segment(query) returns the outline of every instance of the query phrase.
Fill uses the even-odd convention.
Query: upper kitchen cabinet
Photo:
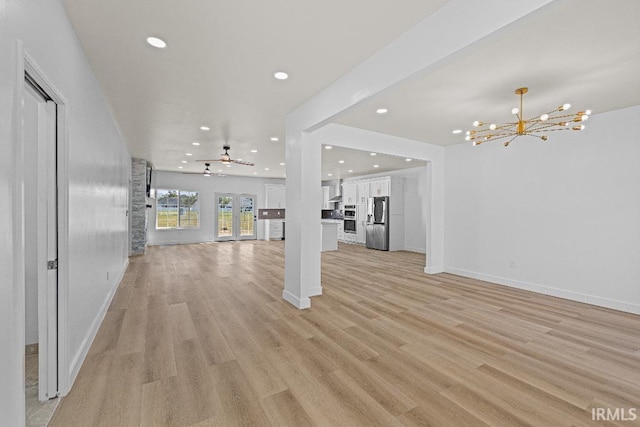
[[[266,201],[266,208],[274,209],[279,208],[286,208],[286,187],[283,185],[272,185],[268,184],[265,185]]]
[[[357,188],[358,204],[362,203],[366,204],[370,195],[370,183],[368,182],[361,182],[356,184]]]
[[[390,178],[383,178],[385,179],[374,180],[369,182],[369,193],[370,197],[377,197],[390,196]]]
[[[342,201],[344,205],[356,205],[358,201],[357,196],[357,185],[354,183],[342,183]]]

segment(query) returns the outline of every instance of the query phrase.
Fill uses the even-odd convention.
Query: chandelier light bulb
[[[489,129],[491,130],[495,130],[497,126],[496,124],[490,124]]]
[[[570,103],[567,103],[563,104],[560,111],[564,111],[569,109],[571,106],[571,104]]]
[[[469,135],[468,134],[465,138],[466,141],[470,141],[471,140],[471,136]]]
[[[549,117],[549,115],[545,113],[546,114],[542,114],[540,117],[541,122],[542,121],[546,121]]]
[[[586,110],[585,113],[586,115],[590,115],[592,113],[591,110]]]
[[[519,113],[519,109],[516,107],[514,107],[513,109],[512,107],[511,114],[516,115]]]
[[[585,114],[581,116],[581,120],[584,121],[588,120],[589,119],[589,115]]]
[[[578,125],[580,126],[575,126],[571,129],[578,131],[580,131],[584,129],[586,127],[583,125]]]
[[[480,121],[474,121],[473,124],[473,126],[478,127],[482,125],[483,123]]]

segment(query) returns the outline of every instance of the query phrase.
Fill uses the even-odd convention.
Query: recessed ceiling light
[[[376,164],[372,166],[375,168],[378,168],[380,166]]]
[[[183,169],[183,166],[178,166],[178,169]]]
[[[231,168],[231,165],[229,164],[225,166],[228,168]]]
[[[289,77],[287,73],[282,71],[277,71],[279,72],[274,73],[274,77],[279,80],[285,80]]]
[[[255,149],[253,149],[252,148],[251,153],[256,153],[259,151]]]
[[[349,169],[351,170],[348,170],[349,173],[353,173],[353,170]]]
[[[165,48],[167,45],[165,41],[159,38],[155,37],[148,37],[147,40],[148,44],[149,44],[154,47],[159,48]]]
[[[329,150],[333,148],[332,146],[328,145],[324,147],[326,148],[325,149]]]
[[[269,171],[271,169],[267,168],[264,168],[265,171]]]
[[[375,156],[378,154],[374,152],[371,152],[370,154],[371,156]]]
[[[207,126],[201,126],[200,129],[204,131],[208,131],[211,129]]]
[[[285,164],[286,163],[282,162],[281,161],[280,166],[285,166]]]
[[[254,175],[257,175],[257,172],[253,172]]]
[[[242,161],[244,160],[242,158],[238,158],[235,160]]]
[[[330,173],[328,173],[327,176],[332,177],[330,176],[334,176]]]
[[[376,113],[379,114],[386,114],[388,111],[388,109],[384,108],[380,108],[376,110]]]
[[[343,160],[339,160],[340,165],[341,164],[344,164],[346,162]]]
[[[462,130],[460,129],[455,129],[457,130],[453,130],[452,133],[454,134],[458,134],[462,133]]]
[[[218,172],[222,172],[221,168],[220,170],[219,168]]]
[[[181,163],[187,163],[187,161],[186,160],[182,160]]]
[[[279,138],[275,137],[271,137],[270,140],[276,142],[274,141],[279,141]]]
[[[410,158],[406,158],[405,160],[406,162],[410,162],[413,160]]]
[[[186,156],[192,156],[192,153],[185,153]]]
[[[192,142],[192,145],[197,146],[201,145],[200,144],[199,142]]]

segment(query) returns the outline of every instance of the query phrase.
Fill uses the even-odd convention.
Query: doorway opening
[[[59,108],[57,104],[35,77],[27,71],[25,75],[23,114],[24,198],[25,288],[25,392],[27,425],[39,425],[47,422],[55,409],[60,389],[59,385],[58,300],[58,165]]]
[[[244,240],[256,240],[257,236],[255,207],[256,195],[248,194],[216,193],[215,196],[214,241],[221,241]]]

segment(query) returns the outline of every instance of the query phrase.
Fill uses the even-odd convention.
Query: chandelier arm
[[[504,143],[504,146],[507,147],[508,147],[511,142],[516,139],[519,135],[514,136],[511,140],[510,140]]]
[[[569,127],[560,127],[562,128],[546,129],[536,130],[536,132],[545,132],[562,131],[568,131],[573,129]]]
[[[507,138],[513,135],[514,134],[503,134],[499,135],[495,135],[488,139],[483,139],[482,142],[488,142],[501,139]]]
[[[531,127],[530,131],[537,131],[546,129],[551,128],[561,128],[557,130],[570,129],[570,127],[565,126],[562,122],[558,123],[551,123],[543,122],[536,127]]]

